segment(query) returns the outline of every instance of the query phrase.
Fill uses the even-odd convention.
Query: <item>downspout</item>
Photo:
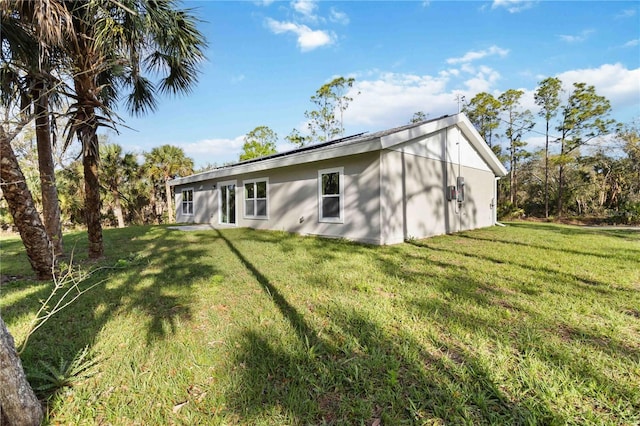
[[[494,180],[494,199],[492,209],[493,207],[493,219],[494,225],[504,227],[507,226],[497,221],[497,205],[498,195],[497,191],[498,181],[501,177],[495,177]]]
[[[461,190],[458,186],[458,179],[461,175],[461,148],[460,137],[461,131],[460,127],[456,125],[457,135],[457,140],[456,145],[457,143],[458,159],[458,174],[456,177],[456,186],[457,190]],[[458,223],[458,227],[457,231],[460,232],[462,229],[462,207],[463,201],[458,200],[454,201],[457,208]]]
[[[445,233],[447,234],[451,233],[449,211],[450,213],[450,202],[447,194],[449,182],[448,179],[448,158],[447,154],[448,146],[448,136],[449,128],[445,128],[444,132],[443,157],[441,163],[443,166],[444,200],[445,229]]]

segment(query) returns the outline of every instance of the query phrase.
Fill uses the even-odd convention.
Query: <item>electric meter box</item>
[[[465,197],[465,181],[464,177],[460,176],[458,177],[457,178],[457,201],[459,202],[463,202]]]

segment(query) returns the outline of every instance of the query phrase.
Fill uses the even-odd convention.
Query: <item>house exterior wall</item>
[[[454,126],[381,152],[381,239],[383,244],[393,244],[401,242],[408,238],[421,238],[464,230],[493,225],[494,219],[492,207],[495,187],[495,175],[460,131]],[[458,175],[465,177],[465,200],[461,203],[447,200],[446,186],[455,186]]]
[[[380,204],[379,191],[380,185],[379,152],[370,152],[362,154],[244,174],[231,175],[190,184],[179,185],[175,187],[177,214],[177,222],[186,223],[209,223],[216,227],[232,226],[249,227],[258,229],[281,230],[303,234],[345,238],[368,243],[380,244]],[[318,170],[343,168],[343,210],[341,223],[326,223],[319,220],[319,180]],[[247,218],[245,214],[244,181],[268,178],[267,217],[262,219]],[[219,223],[220,195],[220,186],[223,182],[236,183],[236,225],[225,225]],[[182,212],[182,189],[194,188],[194,215],[184,215]]]

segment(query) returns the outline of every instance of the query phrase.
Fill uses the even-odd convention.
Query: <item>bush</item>
[[[608,211],[607,223],[611,224],[632,225],[640,225],[640,202],[626,202],[620,210],[616,211]]]
[[[526,215],[524,209],[515,207],[512,203],[508,202],[503,205],[499,205],[497,211],[498,219],[501,220],[508,219],[506,220],[519,219],[524,218]]]

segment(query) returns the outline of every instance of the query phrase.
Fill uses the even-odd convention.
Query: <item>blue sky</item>
[[[305,129],[304,111],[314,108],[309,99],[321,85],[338,76],[355,77],[354,100],[344,115],[345,134],[380,130],[406,124],[415,111],[423,111],[431,118],[457,112],[456,95],[460,94],[469,99],[483,90],[497,95],[511,88],[525,90],[524,106],[536,112],[533,95],[539,81],[549,76],[558,76],[568,88],[573,82],[586,82],[611,101],[613,118],[625,122],[640,118],[640,3],[633,1],[531,1],[509,0],[479,1],[297,1],[187,1],[182,6],[194,8],[209,43],[200,81],[190,96],[162,98],[157,112],[136,119],[119,112],[132,130],[122,127],[120,134],[109,133],[109,141],[118,143],[130,152],[148,151],[163,144],[172,144],[183,148],[199,168],[210,162],[220,164],[238,159],[245,133],[260,125],[267,125],[278,133],[280,151],[294,148],[283,139],[294,128]],[[534,146],[542,140],[542,136],[533,132],[528,138]]]

